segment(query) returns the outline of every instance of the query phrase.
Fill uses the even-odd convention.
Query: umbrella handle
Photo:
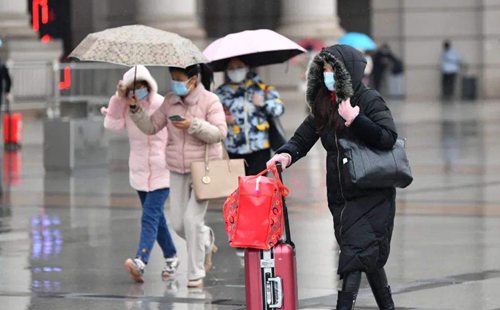
[[[137,66],[136,64],[134,72],[133,88],[133,95],[135,99],[135,94],[136,82]]]

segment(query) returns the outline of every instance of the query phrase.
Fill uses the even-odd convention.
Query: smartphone
[[[182,116],[178,115],[174,115],[167,117],[170,119],[168,120],[175,121],[182,121],[185,119]]]

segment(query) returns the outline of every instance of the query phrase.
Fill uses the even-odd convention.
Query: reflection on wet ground
[[[42,122],[27,120],[25,124],[25,147],[18,153],[3,153],[2,162],[3,189],[0,208],[0,303],[2,309],[150,309],[244,309],[244,276],[241,260],[234,250],[226,245],[221,213],[221,201],[212,201],[206,220],[214,228],[220,250],[214,258],[215,269],[208,275],[204,289],[190,290],[186,288],[186,265],[181,263],[179,274],[174,280],[164,282],[161,278],[162,259],[158,250],[154,250],[145,275],[145,285],[132,284],[122,268],[123,260],[134,253],[139,231],[139,206],[137,197],[128,184],[127,159],[127,141],[123,135],[110,135],[109,166],[75,171],[71,174],[43,171]],[[500,193],[500,104],[495,102],[459,103],[454,104],[391,102],[390,106],[397,121],[400,135],[407,138],[407,145],[415,180],[411,187],[398,192],[398,213],[387,271],[398,309],[500,309]],[[324,152],[318,143],[307,157],[285,172],[285,179],[292,192],[289,201],[292,232],[297,249],[300,309],[334,309],[338,281],[335,270],[338,249],[333,237],[333,224],[327,208],[324,169]],[[303,107],[289,106],[283,123],[290,132],[304,116]],[[356,309],[377,309],[367,284],[363,282]],[[175,235],[181,261],[185,261],[186,253],[183,241]]]

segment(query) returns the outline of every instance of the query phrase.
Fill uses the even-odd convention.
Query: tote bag
[[[238,187],[238,176],[245,176],[245,164],[243,159],[229,159],[227,151],[223,144],[224,156],[223,160],[209,160],[208,151],[208,143],[205,150],[205,160],[201,162],[191,162],[191,172],[194,192],[197,199],[200,200],[224,198],[231,194]]]

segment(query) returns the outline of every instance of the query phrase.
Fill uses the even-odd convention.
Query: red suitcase
[[[10,100],[6,100],[6,110],[3,116],[3,131],[4,145],[4,149],[8,151],[13,151],[19,149],[21,145],[23,131],[22,124],[22,113],[11,113],[10,108]]]
[[[246,309],[251,310],[268,310],[272,309],[293,310],[298,309],[297,277],[295,251],[293,242],[291,241],[288,214],[284,197],[283,200],[283,210],[285,226],[285,239],[269,250],[245,249],[245,269]],[[278,170],[281,175],[281,167],[278,165]]]

